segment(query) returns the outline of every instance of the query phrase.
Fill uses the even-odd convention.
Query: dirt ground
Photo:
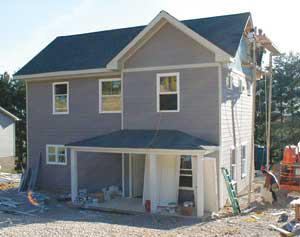
[[[116,214],[94,211],[74,209],[70,208],[65,202],[57,202],[49,193],[50,201],[41,207],[32,207],[28,202],[25,194],[18,194],[16,188],[9,188],[5,190],[0,190],[0,197],[8,197],[21,204],[16,209],[12,208],[4,209],[0,204],[0,236],[89,236],[206,236],[280,236],[278,232],[270,229],[268,225],[273,224],[280,227],[292,220],[295,214],[293,209],[288,206],[290,198],[286,198],[286,193],[282,191],[279,195],[279,201],[274,205],[264,203],[259,192],[252,194],[252,206],[257,208],[246,214],[235,216],[231,214],[231,207],[227,207],[222,210],[216,215],[207,215],[206,219],[169,217],[149,214],[133,215]],[[279,215],[273,215],[283,211],[287,213],[288,220],[281,223],[277,222]],[[245,207],[247,202],[247,196],[243,196],[239,199],[242,207]],[[20,213],[9,212],[9,210],[16,210]]]

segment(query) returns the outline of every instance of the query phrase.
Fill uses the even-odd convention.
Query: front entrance
[[[132,174],[132,197],[141,198],[143,195],[144,180],[145,162],[145,154],[131,154]]]

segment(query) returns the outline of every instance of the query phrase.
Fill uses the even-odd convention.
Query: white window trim
[[[247,176],[247,143],[242,143],[241,146],[241,177],[244,178]],[[245,164],[245,171],[243,174],[242,164],[242,160],[244,160]],[[243,145],[245,148],[245,157],[246,158],[242,159],[243,155],[242,157],[243,149]]]
[[[122,109],[122,88],[123,90],[122,83],[123,85],[121,78],[111,78],[109,79],[99,79],[99,113],[103,114],[106,113],[122,113],[122,111],[121,110],[119,111],[103,111],[102,108],[102,96],[103,98],[102,91],[102,82],[109,81],[120,81],[121,83],[121,91],[120,95],[109,95],[109,97],[120,97],[121,103],[121,107]]]
[[[53,114],[56,115],[62,115],[69,114],[69,82],[56,82],[52,84],[52,96],[53,110]],[[63,85],[61,84],[66,84],[67,86],[67,112],[57,112],[55,108],[55,96],[56,98],[55,90],[55,86],[58,85]]]
[[[180,76],[179,72],[176,72],[172,73],[158,73],[156,77],[157,81],[157,112],[180,112]],[[160,95],[163,94],[177,94],[177,110],[160,110]],[[160,92],[160,78],[162,77],[166,77],[169,76],[176,76],[176,88],[177,88],[176,92]]]
[[[57,165],[67,165],[67,150],[64,145],[57,145],[51,144],[47,144],[46,147],[46,164]],[[58,157],[57,148],[60,147],[64,147],[65,149],[65,161],[64,163],[60,162],[58,162]],[[48,147],[55,147],[55,157],[56,161],[54,162],[49,161],[48,156]]]

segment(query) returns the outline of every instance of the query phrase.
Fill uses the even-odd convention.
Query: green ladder
[[[228,193],[232,206],[235,215],[236,214],[242,213],[241,212],[235,189],[234,190],[232,179],[230,175],[229,174],[228,170],[225,168],[223,167],[221,168],[224,178],[227,188]]]

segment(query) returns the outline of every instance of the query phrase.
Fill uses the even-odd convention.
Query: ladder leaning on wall
[[[228,193],[232,206],[234,214],[240,214],[241,212],[236,192],[233,186],[233,182],[231,176],[229,174],[228,170],[226,168],[222,167],[221,169],[223,174],[227,189]]]

